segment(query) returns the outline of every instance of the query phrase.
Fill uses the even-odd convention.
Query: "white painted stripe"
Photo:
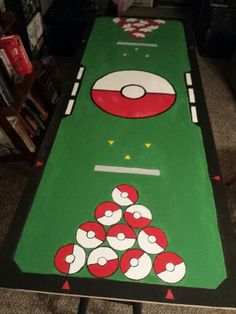
[[[159,46],[157,44],[149,43],[141,43],[125,42],[118,42],[115,44],[120,45],[135,46],[144,46],[151,47],[155,47]]]
[[[106,172],[117,173],[137,174],[141,175],[145,175],[160,176],[160,170],[158,169],[148,169],[140,168],[122,167],[112,166],[96,165],[94,169],[94,171]]]
[[[76,82],[73,87],[73,89],[71,95],[71,96],[75,96],[77,93],[79,86],[79,82]]]
[[[188,91],[189,95],[189,99],[190,103],[195,103],[195,96],[194,89],[193,88],[189,88]]]
[[[198,123],[198,118],[197,113],[196,106],[191,106],[191,111],[192,119],[193,123]]]
[[[192,80],[191,73],[187,73],[185,74],[186,76],[186,82],[188,86],[191,86],[192,84]]]
[[[75,101],[76,100],[70,99],[67,106],[65,113],[65,115],[70,115],[71,112]]]
[[[77,75],[77,80],[80,80],[82,76],[84,71],[84,67],[80,67],[80,68]]]

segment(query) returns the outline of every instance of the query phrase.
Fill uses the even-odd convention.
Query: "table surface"
[[[186,37],[186,29],[181,21],[119,18],[104,17],[96,19],[77,73],[65,113],[66,117],[62,120],[45,167],[39,170],[43,173],[32,203],[28,205],[28,214],[18,235],[14,237],[15,249],[3,265],[4,274],[1,285],[29,290],[72,294],[106,298],[216,306],[235,306],[236,298],[230,293],[235,285],[232,266],[235,257],[232,249],[234,242],[222,194],[222,185],[206,109],[202,93],[192,45]],[[15,222],[20,221],[19,214]]]

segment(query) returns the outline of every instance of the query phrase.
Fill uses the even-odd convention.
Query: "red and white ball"
[[[118,224],[114,226],[113,226],[108,230],[107,235],[107,240],[111,247],[119,251],[126,250],[130,248],[135,244],[136,238],[136,234],[132,228],[124,224]]]
[[[69,244],[62,246],[57,252],[54,258],[54,264],[57,270],[65,274],[73,274],[78,272],[84,265],[86,261],[86,255],[84,249],[79,246],[80,245],[72,244]]]
[[[132,227],[137,228],[143,228],[147,226],[151,223],[152,217],[152,215],[149,209],[146,207],[142,205],[133,205],[129,207],[128,207],[124,213],[124,218],[127,223]]]
[[[161,229],[155,227],[149,226],[151,227],[147,227],[140,232],[138,236],[138,242],[141,249],[150,254],[158,254],[160,253],[167,248],[168,244],[167,236],[165,234]]]
[[[120,268],[123,274],[128,278],[134,280],[140,280],[145,278],[150,272],[152,268],[152,261],[149,255],[143,251],[139,249],[133,249],[124,253],[121,258],[120,263]]]
[[[118,268],[119,264],[119,261],[118,256],[115,252],[115,251],[108,247],[101,247],[92,251],[89,256],[87,262],[87,266],[90,273],[94,276],[104,278],[108,277],[115,273]]]
[[[103,202],[96,207],[95,212],[95,217],[97,221],[103,225],[108,226],[114,225],[115,224],[119,222],[122,217],[122,210],[118,204],[111,202]]]
[[[97,247],[102,244],[105,239],[106,235],[106,233],[103,226],[96,222],[87,222],[83,224],[77,229],[76,238],[77,242],[82,246],[85,248],[93,248]]]
[[[186,266],[183,259],[178,255],[172,252],[163,252],[155,258],[154,265],[154,270],[156,274],[159,278],[165,282],[170,283],[176,283],[180,281],[185,276],[186,270]]]
[[[138,194],[137,190],[133,187],[129,185],[125,184],[121,184],[123,185],[118,185],[117,187],[113,189],[112,193],[112,197],[115,203],[116,203],[122,206],[126,206],[134,204],[138,199]]]

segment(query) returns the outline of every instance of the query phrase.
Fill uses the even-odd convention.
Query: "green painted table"
[[[67,99],[58,110],[48,141],[43,148],[45,152],[38,161],[3,253],[0,283],[4,286],[31,290],[115,299],[215,306],[236,306],[236,297],[233,293],[235,271],[233,266],[235,259],[233,236],[222,193],[222,185],[211,132],[192,43],[188,36],[188,29],[179,21],[170,20],[102,17],[96,20],[79,65],[75,65],[73,81]],[[57,131],[62,109],[65,114]],[[55,134],[55,138],[50,154],[48,148]]]

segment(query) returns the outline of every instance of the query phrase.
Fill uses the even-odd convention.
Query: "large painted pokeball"
[[[120,268],[122,272],[127,278],[135,280],[140,280],[146,277],[150,272],[152,268],[152,261],[149,255],[141,250],[139,249],[131,249],[133,250],[126,251],[122,256],[120,262]]]
[[[103,226],[96,222],[87,222],[83,224],[77,229],[76,235],[76,239],[79,244],[85,248],[93,248],[97,247],[102,244],[105,239],[106,235],[105,231],[103,227]]]
[[[107,235],[107,240],[111,247],[115,249],[120,251],[129,249],[130,248],[135,244],[136,238],[136,234],[132,228],[124,224],[118,224],[113,226],[108,230]]]
[[[158,254],[160,253],[167,248],[168,244],[168,242],[167,238],[165,234],[161,229],[155,227],[149,226],[151,227],[147,227],[140,232],[138,236],[138,242],[141,249],[150,254]]]
[[[184,276],[186,271],[186,267],[184,262],[182,258],[176,254],[172,252],[164,252],[156,256],[154,263],[154,270],[156,274],[159,278],[165,282],[170,283],[176,283],[180,281]]]
[[[122,217],[122,210],[118,204],[111,202],[104,202],[102,203],[101,203],[96,207],[95,212],[94,214],[97,221],[103,225],[108,226],[109,226],[113,225],[119,222]]]
[[[94,249],[90,254],[87,261],[87,265],[89,272],[93,275],[97,277],[105,278],[110,276],[118,270],[119,262],[118,255],[111,248],[107,247],[99,247],[101,248]]]
[[[146,227],[150,224],[152,219],[152,215],[149,209],[146,207],[142,205],[132,205],[125,210],[124,214],[124,218],[128,225],[129,225],[132,227],[141,229],[142,228]]]
[[[113,189],[112,193],[112,197],[115,203],[116,203],[122,206],[126,206],[134,204],[138,199],[138,193],[135,188],[129,185],[123,184],[121,185],[119,185]]]
[[[93,86],[91,92],[92,99],[96,105],[107,113],[125,118],[144,118],[158,115],[166,111],[175,103],[176,95],[174,88],[166,79],[156,74],[144,71],[130,70],[124,70],[110,73],[97,80]]]
[[[72,244],[69,244],[62,246],[57,252],[54,258],[54,264],[57,270],[65,274],[73,274],[78,272],[84,266],[86,259],[86,255],[84,249],[79,246],[79,245]]]

